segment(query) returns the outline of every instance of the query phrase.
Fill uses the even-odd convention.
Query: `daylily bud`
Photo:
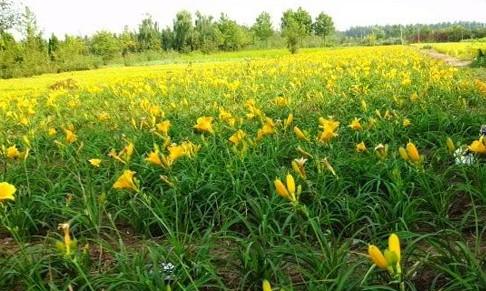
[[[374,264],[378,266],[379,268],[383,269],[387,269],[388,266],[387,261],[382,253],[379,248],[374,245],[369,245],[368,250],[369,255]]]

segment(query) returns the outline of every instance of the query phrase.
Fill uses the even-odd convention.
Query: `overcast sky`
[[[274,23],[274,28],[278,26],[281,15],[283,11],[290,8],[295,9],[300,6],[310,12],[313,17],[322,11],[332,16],[338,30],[344,30],[355,25],[389,24],[429,23],[463,20],[486,22],[486,0],[320,0],[247,0],[243,1],[229,0],[175,0],[169,1],[153,0],[20,0],[26,5],[30,7],[36,15],[40,29],[46,34],[54,33],[61,36],[66,33],[79,35],[90,34],[100,30],[108,30],[114,32],[121,32],[126,24],[134,30],[146,13],[150,14],[163,26],[170,25],[177,11],[184,9],[194,12],[198,10],[205,14],[209,14],[218,17],[221,12],[225,12],[228,16],[242,24],[251,25],[260,12],[265,11],[271,13]]]

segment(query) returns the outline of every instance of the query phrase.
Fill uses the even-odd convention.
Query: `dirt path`
[[[467,60],[461,60],[457,58],[438,52],[433,49],[422,49],[421,51],[430,57],[436,59],[444,61],[446,63],[451,66],[458,67],[463,67],[467,66],[471,64],[471,61]]]

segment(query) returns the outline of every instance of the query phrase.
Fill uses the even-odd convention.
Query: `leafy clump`
[[[474,59],[471,65],[474,67],[486,67],[486,56],[485,51],[484,53],[482,49],[478,49],[477,55]]]

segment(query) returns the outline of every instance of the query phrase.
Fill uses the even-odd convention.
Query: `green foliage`
[[[234,51],[239,49],[243,46],[244,42],[244,32],[240,26],[235,21],[228,18],[225,14],[221,14],[220,18],[217,24],[218,28],[221,33],[221,40],[220,48],[225,51]]]
[[[281,27],[282,31],[286,30],[290,27],[296,25],[302,30],[302,35],[310,35],[312,31],[312,18],[310,14],[301,7],[300,7],[295,11],[290,9],[284,12],[281,21]]]
[[[166,51],[173,49],[174,49],[174,34],[170,27],[167,27],[161,31],[161,48]]]
[[[325,39],[329,35],[334,32],[334,24],[332,18],[328,15],[325,14],[321,12],[317,17],[313,25],[313,27],[315,34]]]
[[[459,71],[432,83],[428,76],[435,72],[451,73],[448,67],[427,60],[407,47],[392,55],[395,48],[350,48],[342,50],[304,50],[297,57],[280,50],[197,55],[193,62],[208,60],[232,63],[188,66],[175,65],[146,68],[146,77],[121,81],[117,86],[107,86],[106,80],[99,80],[99,90],[45,91],[39,97],[33,121],[60,129],[72,122],[80,139],[74,144],[65,146],[63,132],[52,138],[42,129],[30,137],[31,154],[25,161],[0,158],[3,166],[2,179],[18,185],[17,200],[3,203],[0,208],[2,243],[0,290],[111,290],[166,290],[168,284],[175,290],[257,290],[265,277],[279,290],[396,290],[397,284],[390,282],[386,272],[373,267],[366,254],[367,244],[372,243],[384,248],[389,232],[397,232],[402,242],[402,260],[406,290],[482,290],[486,287],[484,250],[486,213],[486,168],[479,158],[471,165],[456,165],[444,142],[448,135],[459,145],[478,138],[478,129],[486,116],[484,96],[472,86],[471,77]],[[219,108],[223,107],[243,121],[241,126],[253,139],[261,123],[258,119],[247,119],[244,101],[253,98],[266,116],[284,121],[290,112],[295,115],[294,123],[314,137],[319,130],[317,119],[331,114],[341,122],[338,137],[327,145],[297,139],[292,130],[278,125],[276,134],[257,142],[241,155],[228,145],[228,138],[235,130],[218,118]],[[149,123],[151,116],[147,111],[152,104],[165,109],[163,119],[172,120],[171,143],[188,139],[203,146],[196,158],[181,160],[170,169],[148,165],[144,159],[155,143],[164,143],[150,125],[138,127],[130,122],[132,118]],[[303,190],[301,202],[307,210],[295,208],[274,192],[272,180],[291,171],[290,160],[301,156],[296,147],[301,147],[313,156],[305,164],[307,179],[295,178]],[[7,102],[0,137],[3,144],[23,144],[22,136],[30,134],[34,125],[21,126],[7,114],[27,102]],[[112,190],[111,185],[119,172],[128,167],[136,172],[142,188],[141,194]],[[78,248],[70,258],[59,253],[54,247],[63,239],[56,225],[69,221]],[[412,138],[426,158],[421,168],[400,159],[395,149]],[[135,153],[127,165],[107,157],[111,148],[120,149],[126,144],[126,138],[135,143]],[[203,136],[191,130],[197,117],[204,114],[214,116],[215,134]],[[129,69],[112,68],[109,75],[105,71],[70,74],[74,80],[124,76]],[[401,75],[391,78],[382,74],[383,70],[399,67],[415,81],[409,86],[401,85]],[[377,143],[389,143],[390,149],[387,159],[380,160],[372,150]],[[355,117],[362,118],[363,125],[376,121],[372,127],[356,132],[346,125]],[[288,106],[278,107],[271,100],[281,94],[292,99]],[[353,145],[362,140],[368,145],[368,152],[356,153]],[[319,166],[326,156],[339,177]],[[86,160],[96,157],[103,158],[102,168],[93,168]],[[57,96],[57,107],[42,105],[49,96]],[[408,100],[412,92],[425,92],[415,104]],[[413,125],[405,128],[400,124],[404,116],[410,118]],[[111,118],[102,122],[96,118],[105,110]],[[63,105],[81,100],[76,110]],[[323,85],[338,78],[331,91]],[[263,62],[243,59],[269,56]],[[321,59],[331,60],[331,65],[319,65]],[[240,85],[235,90],[227,85],[235,82]],[[359,105],[362,99],[367,101],[366,110]],[[19,83],[28,85],[41,77]],[[409,52],[413,61],[403,62]],[[168,263],[174,266],[171,272],[166,271]],[[173,182],[167,185],[160,176]],[[350,57],[359,59],[349,64]],[[391,117],[383,116],[390,109]]]
[[[90,47],[93,54],[101,57],[106,65],[109,60],[111,60],[120,54],[121,49],[119,40],[113,36],[113,34],[107,31],[98,32],[91,38]]]
[[[473,61],[471,65],[474,67],[486,67],[486,52],[482,52],[484,51],[482,49],[478,49],[477,55],[476,56]]]
[[[289,50],[293,54],[297,52],[303,38],[311,33],[312,29],[312,19],[309,13],[300,7],[296,11],[290,10],[285,11],[281,19],[281,27],[283,36],[287,39],[287,46]]]
[[[52,34],[48,41],[48,53],[52,61],[53,59],[53,62],[56,58],[56,52],[58,51],[59,47],[59,39],[53,34]]]
[[[266,42],[274,33],[272,25],[271,18],[270,14],[266,12],[262,12],[256,19],[256,20],[253,26],[252,25],[252,30],[258,40]]]
[[[207,16],[203,15],[199,12],[196,12],[196,14],[193,43],[195,49],[199,49],[203,52],[208,53],[217,50],[219,46],[223,41],[223,36],[217,25],[213,20],[212,16]]]
[[[192,48],[193,34],[193,30],[192,17],[189,11],[181,11],[176,14],[176,18],[173,24],[173,32],[174,36],[173,41],[173,48],[180,52],[189,52]]]
[[[151,16],[147,16],[142,22],[139,27],[138,36],[139,50],[156,50],[160,49],[161,45],[161,40],[159,28],[158,23],[153,20]]]
[[[45,40],[38,28],[37,21],[34,12],[26,6],[23,13],[19,13],[17,5],[11,0],[0,0],[0,51],[0,78],[10,78],[52,72],[60,72],[72,70],[84,70],[106,65],[118,64],[133,65],[139,60],[143,63],[156,61],[158,57],[160,62],[166,62],[167,52],[174,50],[181,53],[200,51],[206,54],[217,51],[235,51],[243,49],[270,48],[280,48],[287,47],[292,53],[296,53],[300,47],[305,48],[319,47],[348,42],[369,45],[401,44],[403,39],[411,41],[435,39],[444,40],[458,40],[466,38],[486,37],[486,30],[483,24],[472,22],[447,23],[431,25],[413,25],[401,26],[397,25],[362,27],[352,28],[345,32],[334,32],[334,25],[331,17],[323,13],[319,14],[313,23],[310,14],[301,7],[295,10],[288,10],[283,13],[281,20],[281,33],[274,31],[269,13],[265,12],[260,13],[251,27],[242,26],[224,14],[216,20],[211,16],[196,12],[194,16],[188,11],[178,12],[171,26],[161,30],[157,22],[149,15],[142,20],[136,31],[132,31],[127,27],[119,34],[104,32],[81,38],[66,35],[65,40],[61,40],[53,34]],[[8,32],[9,28],[22,32],[23,38],[16,42]]]
[[[136,52],[137,48],[137,41],[135,33],[129,31],[128,27],[126,25],[123,32],[119,37],[119,42],[122,53],[122,56],[126,57],[129,53],[133,53]]]
[[[379,41],[380,38],[387,39],[393,38],[396,39],[403,39],[406,41],[414,43],[417,42],[454,42],[469,39],[476,39],[486,37],[486,27],[484,23],[474,22],[466,22],[455,22],[454,23],[446,22],[431,24],[396,25],[388,25],[380,26],[376,25],[370,26],[362,26],[352,27],[344,32],[344,34],[349,40],[354,41],[365,38],[369,34],[375,33]]]

